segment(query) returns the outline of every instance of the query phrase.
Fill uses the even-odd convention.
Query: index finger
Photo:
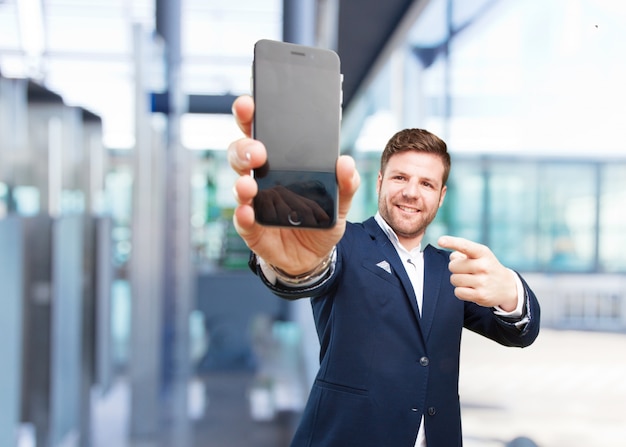
[[[232,112],[240,129],[243,131],[246,136],[250,137],[251,135],[252,124],[254,113],[254,102],[252,97],[248,95],[242,95],[235,99],[232,106]]]
[[[241,175],[248,175],[252,169],[261,167],[267,161],[267,154],[264,145],[259,141],[248,138],[242,138],[231,143],[228,148],[227,155],[230,165],[235,171]]]
[[[475,259],[486,255],[487,247],[483,245],[464,238],[449,236],[441,236],[438,241],[438,245],[444,248],[465,254],[469,258],[473,258]]]

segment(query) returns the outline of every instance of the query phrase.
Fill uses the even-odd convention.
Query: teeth
[[[414,208],[405,207],[403,206],[399,206],[400,209],[406,212],[413,213],[419,212],[418,211],[418,210]]]

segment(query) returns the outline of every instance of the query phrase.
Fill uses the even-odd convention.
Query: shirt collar
[[[421,243],[416,247],[410,251],[405,248],[400,242],[397,235],[394,231],[384,219],[378,211],[374,217],[376,221],[398,252],[403,252],[407,254],[412,258],[416,256],[421,254]]]

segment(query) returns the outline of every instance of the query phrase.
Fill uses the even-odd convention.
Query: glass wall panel
[[[612,165],[594,162],[549,162],[544,160],[499,158],[491,156],[482,158],[474,157],[456,157],[448,184],[447,196],[437,217],[426,233],[425,243],[435,243],[439,236],[445,233],[467,238],[488,245],[504,264],[521,271],[574,272],[626,272],[626,251],[619,249],[626,244],[626,219],[620,211],[626,202],[626,164]],[[598,209],[598,197],[603,198]],[[602,171],[602,182],[597,181]]]
[[[540,187],[538,201],[538,268],[552,271],[592,271],[595,267],[595,253],[596,209],[596,166],[592,164],[566,164],[550,163],[540,166],[539,170]]]
[[[8,187],[5,183],[0,182],[0,219],[4,218],[8,213],[9,206]]]
[[[484,203],[482,199],[485,193],[485,179],[482,160],[465,159],[461,160],[453,160],[451,174],[448,181],[446,197],[436,219],[428,231],[427,238],[432,244],[438,236],[445,233],[478,241],[484,240]]]
[[[602,169],[601,184],[600,215],[599,250],[599,258],[600,270],[608,272],[626,272],[626,215],[624,211],[626,207],[626,163],[619,163],[615,164],[608,164]]]
[[[381,151],[371,152],[357,152],[354,154],[356,165],[361,177],[361,184],[353,200],[348,218],[352,221],[361,221],[375,214],[378,206],[377,181],[378,175],[380,168],[380,156]]]
[[[537,167],[536,163],[525,161],[493,161],[487,174],[488,194],[486,198],[487,216],[489,231],[485,241],[504,264],[514,266],[518,269],[526,270],[536,268],[537,244],[537,222],[539,186]]]

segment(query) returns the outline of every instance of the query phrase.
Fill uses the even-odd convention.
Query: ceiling
[[[133,143],[133,75],[133,26],[142,28],[147,36],[155,27],[155,0],[0,0],[0,73],[7,77],[30,77],[62,96],[66,103],[83,107],[102,117],[105,128],[105,145],[112,147],[131,147]],[[282,18],[282,0],[182,0],[181,35],[182,58],[181,83],[185,93],[197,95],[236,95],[248,92],[253,44],[260,38],[281,39],[283,27]],[[413,5],[428,0],[339,0],[337,50],[341,58],[344,77],[344,105],[349,106],[396,30]],[[163,69],[154,69],[153,81],[155,90],[163,86]],[[163,54],[155,50],[154,61],[162,61]]]

